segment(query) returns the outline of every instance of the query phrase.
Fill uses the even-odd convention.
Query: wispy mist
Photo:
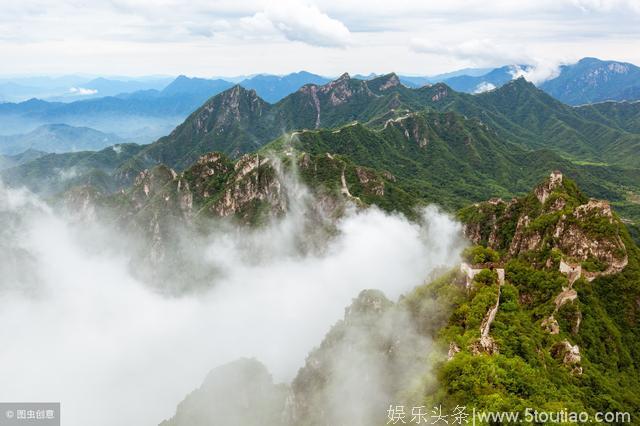
[[[265,363],[277,381],[291,381],[312,348],[318,344],[332,324],[342,317],[346,306],[362,289],[376,288],[392,300],[423,282],[436,268],[455,264],[462,244],[459,225],[433,206],[423,211],[421,224],[414,223],[399,215],[389,215],[374,208],[350,211],[334,225],[336,230],[319,251],[298,249],[310,227],[296,211],[260,229],[240,231],[236,228],[224,227],[206,237],[190,239],[195,268],[201,268],[203,275],[214,269],[207,290],[166,297],[153,283],[141,281],[129,236],[98,222],[81,226],[56,212],[30,193],[0,187],[0,255],[0,340],[0,401],[61,401],[65,426],[129,424],[153,425],[172,415],[178,402],[201,383],[209,369],[240,357],[254,357]],[[179,282],[175,288],[189,289],[189,282]]]

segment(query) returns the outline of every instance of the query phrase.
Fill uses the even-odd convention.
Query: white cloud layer
[[[282,34],[290,41],[300,41],[313,46],[330,47],[344,47],[349,44],[351,37],[349,29],[341,22],[320,11],[317,6],[301,3],[297,1],[286,0],[286,1],[271,1],[264,10],[255,14],[251,17],[242,19],[244,23],[255,27],[257,31],[270,32],[274,30]]]
[[[571,62],[558,59],[547,59],[536,55],[524,46],[508,45],[488,39],[474,40],[468,40],[458,44],[446,44],[424,39],[412,39],[411,44],[411,49],[418,53],[454,57],[467,62],[475,66],[487,67],[505,65],[512,65],[511,72],[514,78],[523,77],[532,82],[537,84],[558,75],[560,65],[565,62]],[[475,92],[479,93],[496,88],[492,84],[484,82],[477,87]]]
[[[586,12],[606,12],[619,11],[623,12],[626,11],[638,14],[640,14],[640,2],[633,0],[571,0],[571,3],[580,9]]]
[[[497,87],[496,86],[488,82],[482,82],[475,88],[474,93],[478,94],[493,90]]]
[[[0,0],[0,47],[4,73],[90,72],[100,74],[154,74],[231,75],[265,72],[283,73],[305,69],[329,75],[394,71],[415,74],[433,74],[463,67],[518,63],[522,57],[557,63],[576,60],[585,55],[640,63],[639,37],[640,2],[636,0],[492,0],[488,1],[454,0],[443,2],[416,0],[385,1],[381,0],[250,0],[239,2],[227,0],[95,0],[87,3],[70,0]]]
[[[519,67],[515,67],[511,70],[514,78],[523,77],[534,84],[538,84],[558,76],[560,72],[560,62],[534,58],[527,62],[532,66],[525,68]]]
[[[194,253],[200,253],[203,270],[213,265],[220,273],[212,278],[211,289],[195,295],[164,297],[132,274],[126,236],[101,225],[77,227],[28,193],[0,187],[0,339],[3,343],[0,358],[0,401],[61,401],[65,426],[155,425],[172,414],[178,402],[199,385],[210,369],[239,357],[256,357],[267,365],[278,381],[291,379],[311,349],[320,342],[331,325],[343,316],[344,309],[363,288],[378,288],[394,299],[423,282],[436,267],[454,265],[462,245],[460,225],[434,208],[425,210],[423,227],[398,216],[388,215],[374,209],[349,215],[338,224],[339,235],[319,253],[302,255],[293,246],[303,232],[297,213],[262,230],[219,233],[204,241],[190,240]],[[189,283],[175,283],[183,289]]]
[[[99,90],[86,88],[78,87],[72,87],[69,89],[69,93],[82,96],[91,95],[97,94]]]
[[[481,39],[467,40],[457,44],[452,44],[444,42],[439,42],[426,39],[418,38],[411,40],[411,48],[418,53],[426,53],[441,56],[448,56],[463,60],[469,61],[479,66],[492,66],[498,64],[516,64],[528,61],[523,53],[517,49],[511,48],[506,48],[493,40],[487,39]]]

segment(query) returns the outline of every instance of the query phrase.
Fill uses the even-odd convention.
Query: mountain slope
[[[144,159],[178,168],[185,168],[201,155],[213,151],[220,151],[235,157],[258,148],[285,132],[301,128],[331,127],[347,123],[353,120],[368,120],[382,113],[386,113],[404,105],[400,93],[407,97],[415,96],[410,90],[402,86],[395,75],[384,76],[367,82],[353,79],[346,74],[338,79],[323,86],[307,85],[273,105],[262,100],[255,91],[246,89],[238,85],[212,98],[190,116],[169,135],[150,145],[141,155]]]
[[[527,195],[510,201],[492,200],[466,207],[458,217],[465,222],[467,235],[475,242],[489,245],[465,249],[461,268],[452,270],[404,295],[396,303],[377,290],[363,290],[345,310],[344,317],[329,329],[321,343],[312,350],[290,385],[275,385],[259,362],[243,360],[212,370],[200,388],[189,394],[179,406],[174,417],[162,425],[193,425],[214,415],[221,399],[229,408],[230,424],[251,424],[251,420],[238,415],[237,405],[249,399],[264,416],[265,426],[375,425],[404,420],[408,425],[415,416],[433,419],[440,413],[453,423],[497,424],[507,423],[470,416],[501,412],[518,413],[523,424],[533,423],[524,417],[535,413],[582,413],[595,420],[596,413],[619,413],[630,423],[639,413],[640,400],[636,391],[640,383],[640,252],[607,202],[587,198],[570,179],[556,171]],[[247,381],[243,371],[255,370],[257,382]],[[221,396],[220,392],[226,382],[235,391]],[[550,423],[541,416],[540,424]]]
[[[449,361],[442,364],[439,376],[444,389],[437,396],[449,408],[461,403],[485,410],[552,410],[555,404],[569,411],[585,411],[592,415],[597,411],[622,411],[637,415],[638,397],[632,391],[640,382],[640,337],[638,330],[640,287],[639,250],[607,202],[590,199],[581,193],[575,183],[555,172],[529,195],[509,201],[494,200],[471,206],[460,212],[460,219],[467,223],[466,233],[475,243],[486,244],[499,252],[476,246],[468,255],[491,254],[493,263],[474,265],[466,274],[467,295],[460,298],[446,328],[441,333],[443,344],[449,346]],[[498,279],[497,268],[504,268],[504,280]],[[492,306],[496,309],[491,319],[486,321]]]
[[[634,113],[611,113],[611,119],[597,118],[611,112],[598,110],[592,118],[581,108],[573,108],[562,104],[522,79],[511,82],[499,89],[476,96],[456,92],[444,84],[412,89],[403,86],[393,74],[366,81],[353,79],[346,75],[324,86],[308,85],[274,105],[263,102],[256,93],[237,86],[213,97],[168,136],[144,148],[118,167],[118,176],[129,176],[122,182],[130,182],[139,172],[158,164],[164,164],[179,171],[186,169],[202,155],[212,151],[221,151],[236,158],[244,153],[259,150],[270,141],[291,130],[341,126],[357,120],[359,124],[334,130],[309,130],[296,132],[292,145],[299,150],[316,155],[339,154],[355,164],[390,173],[398,179],[397,187],[417,200],[442,204],[449,208],[458,208],[470,201],[476,201],[498,194],[506,197],[523,192],[552,169],[560,168],[592,194],[611,200],[627,220],[638,221],[640,211],[636,199],[639,193],[640,169],[636,168],[638,134],[622,129],[623,125],[632,130]],[[268,148],[281,152],[287,149],[289,138],[285,135]],[[414,113],[422,110],[443,112]],[[398,208],[408,211],[408,204]]]
[[[346,73],[337,79],[323,86],[311,85],[304,86],[274,106],[277,108],[277,114],[288,130],[302,129],[329,128],[355,121],[366,122],[382,114],[393,113],[399,109],[420,108],[419,104],[413,99],[415,95],[413,91],[402,85],[397,75],[389,74],[365,81],[352,78]]]
[[[204,154],[183,171],[162,173],[173,176],[158,200],[175,200],[175,205],[182,205],[181,200],[187,197],[189,207],[178,216],[215,215],[234,216],[246,222],[261,222],[260,212],[281,214],[287,210],[287,204],[277,163],[291,164],[293,158],[300,177],[312,192],[334,200],[329,204],[338,205],[342,199],[365,205],[375,204],[387,211],[400,211],[411,217],[415,216],[415,206],[436,203],[451,211],[470,203],[498,195],[505,197],[523,193],[535,182],[554,169],[560,168],[577,180],[592,194],[610,199],[617,206],[623,206],[626,219],[638,221],[638,212],[629,206],[627,190],[639,192],[640,170],[574,164],[549,150],[530,152],[499,138],[479,120],[465,118],[455,113],[423,112],[387,120],[381,129],[372,129],[360,124],[351,124],[335,130],[305,130],[286,135],[263,147],[255,154],[245,154],[236,162],[219,153]],[[149,156],[150,147],[143,147],[117,165],[112,179],[124,185],[156,170],[169,170],[164,164],[146,171],[141,159]],[[235,129],[238,125],[237,114],[217,116],[218,129]],[[27,163],[19,169],[6,171],[7,176],[21,170],[12,181],[17,182],[32,167]],[[200,129],[186,128],[182,132],[203,131],[212,123],[194,120],[203,124]],[[238,86],[236,96],[246,91]],[[261,105],[253,111],[259,115]],[[160,154],[174,155],[170,150]],[[41,172],[32,172],[42,178]]]
[[[34,150],[27,150],[19,154],[13,155],[0,155],[0,170],[2,170],[22,165],[37,159],[47,154],[48,153]]]
[[[586,119],[606,123],[608,126],[633,133],[640,133],[640,102],[603,102],[579,107],[575,110]]]
[[[79,151],[99,150],[111,145],[122,143],[123,139],[113,134],[107,134],[90,128],[82,127],[74,127],[62,124],[50,124],[41,126],[28,134],[7,136],[0,136],[0,154],[13,155],[29,150],[34,150],[55,153],[59,153]]]
[[[100,151],[85,151],[61,154],[46,154],[0,172],[0,177],[5,184],[17,187],[25,187],[34,192],[47,196],[57,195],[76,185],[92,185],[103,191],[114,191],[123,185],[128,185],[133,177],[117,174],[120,166],[131,159],[142,149],[142,145],[130,144],[120,144],[108,147]]]
[[[339,154],[355,164],[390,173],[398,179],[397,187],[423,202],[434,202],[453,208],[497,194],[505,197],[521,193],[552,169],[560,168],[591,193],[599,197],[610,199],[628,221],[640,219],[638,158],[640,154],[639,134],[633,132],[636,114],[635,104],[628,104],[629,108],[572,107],[562,104],[523,79],[513,81],[496,90],[478,95],[459,93],[442,84],[414,89],[404,87],[394,73],[367,81],[352,79],[347,74],[324,86],[307,85],[273,105],[265,102],[253,91],[236,86],[210,99],[169,135],[146,147],[118,167],[119,181],[130,182],[140,171],[161,164],[184,171],[207,152],[219,151],[236,158],[247,152],[259,150],[270,141],[296,129],[293,147],[314,155]],[[289,140],[286,136],[270,146],[281,153],[286,150]],[[319,130],[346,126],[335,130]]]
[[[623,188],[637,188],[640,181],[640,170],[630,170],[612,167],[608,168],[573,164],[549,150],[530,152],[497,136],[490,127],[476,119],[467,119],[453,112],[433,113],[412,113],[400,118],[388,120],[380,131],[371,129],[359,124],[351,125],[333,131],[325,130],[296,132],[290,138],[286,136],[264,148],[278,151],[289,145],[299,150],[314,154],[327,153],[344,155],[358,164],[382,171],[390,172],[397,180],[397,185],[407,192],[424,201],[433,202],[452,208],[458,208],[470,201],[476,201],[500,194],[506,196],[524,192],[553,169],[560,168],[575,178],[591,192],[599,196],[622,202],[626,196]]]
[[[237,85],[232,88],[212,98],[190,116],[169,135],[160,139],[143,151],[141,155],[152,158],[155,162],[166,164],[172,167],[184,168],[192,163],[202,154],[212,151],[220,151],[236,155],[254,150],[260,146],[262,141],[275,137],[277,126],[272,120],[265,120],[272,108],[271,105],[259,98],[253,90],[247,90]]]
[[[228,130],[218,135],[212,126],[202,133],[187,133],[176,132],[158,142],[165,146],[176,145],[175,151],[178,156],[193,150],[196,156],[208,151],[221,150],[232,155],[238,155],[260,146],[284,132],[301,129],[329,128],[356,121],[375,127],[383,125],[386,119],[425,109],[435,109],[439,111],[455,111],[468,117],[474,117],[486,124],[502,138],[528,149],[552,149],[567,158],[595,163],[604,162],[634,167],[640,154],[640,138],[631,121],[620,124],[614,121],[615,112],[605,111],[589,115],[582,110],[570,107],[561,103],[521,78],[510,82],[498,89],[475,96],[457,92],[443,83],[412,90],[403,85],[395,74],[378,77],[368,81],[353,79],[346,74],[323,86],[307,85],[273,105],[267,104],[254,95],[248,102],[259,102],[263,105],[255,123],[250,120],[251,110],[235,112],[240,122],[231,136]],[[216,109],[225,102],[212,100],[183,123],[180,128],[196,128],[199,124],[190,122],[196,118],[216,124],[215,115],[224,114]],[[193,157],[185,159],[166,156],[162,160],[173,167],[184,167]],[[245,138],[243,143],[228,143],[230,139]],[[251,91],[239,91],[240,96],[247,96]],[[222,98],[231,96],[225,92],[217,96]],[[246,127],[251,121],[253,128]]]
[[[583,58],[576,64],[562,66],[558,77],[542,83],[540,87],[548,93],[561,101],[571,105],[576,105],[613,100],[619,101],[624,100],[637,100],[640,93],[640,68],[630,63],[611,61],[604,61],[594,58]]]
[[[265,367],[257,361],[252,359],[241,359],[217,368],[209,373],[200,388],[191,393],[179,406],[175,415],[170,419],[163,421],[159,426],[204,426],[211,425],[211,419],[215,418],[218,424],[255,426],[280,424],[283,420],[283,409],[287,392],[287,385],[276,385]],[[237,397],[242,394],[242,398]]]
[[[495,90],[475,96],[458,94],[453,101],[446,104],[434,104],[438,109],[453,110],[465,115],[480,119],[504,138],[529,149],[552,149],[567,158],[596,163],[607,162],[634,167],[640,154],[640,134],[616,127],[610,127],[608,122],[600,117],[583,115],[582,109],[564,105],[521,77]]]

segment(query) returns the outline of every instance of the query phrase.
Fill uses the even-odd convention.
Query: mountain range
[[[3,125],[1,130],[4,135],[27,133],[42,125],[61,123],[77,127],[88,127],[141,143],[148,143],[167,133],[209,98],[232,87],[234,83],[221,79],[190,78],[185,76],[180,76],[169,83],[167,79],[157,78],[137,81],[125,80],[96,79],[84,82],[82,88],[93,92],[76,96],[77,102],[59,102],[32,99],[24,102],[0,104],[0,121]],[[561,67],[558,77],[542,82],[539,87],[564,103],[573,105],[613,100],[635,100],[639,98],[637,85],[638,67],[624,63],[586,58],[575,64]],[[442,82],[458,92],[478,93],[495,89],[532,69],[526,65],[511,65],[490,70],[478,69],[469,69],[432,77],[398,76],[404,86],[417,88]],[[329,78],[302,71],[284,76],[258,75],[242,79],[239,84],[246,89],[252,89],[265,101],[272,104],[277,103],[307,84],[321,86],[330,82]],[[46,80],[49,84],[77,83],[78,77]],[[372,80],[379,76],[371,75],[357,79]],[[75,98],[66,96],[62,98],[50,98],[70,100]],[[32,83],[45,84],[36,78]],[[10,81],[4,84],[17,84]]]
[[[628,413],[630,419],[638,414],[638,364],[640,357],[638,322],[640,287],[640,251],[606,201],[588,199],[574,183],[556,171],[524,196],[510,201],[495,199],[467,207],[460,215],[465,224],[465,232],[477,245],[466,249],[461,269],[449,270],[394,302],[375,289],[361,291],[345,309],[344,317],[328,330],[324,339],[313,349],[291,382],[278,384],[257,359],[241,359],[213,369],[198,388],[189,393],[162,426],[206,425],[211,418],[222,419],[228,424],[306,425],[320,426],[344,422],[361,425],[384,424],[396,418],[407,419],[404,407],[436,407],[436,415],[454,418],[452,413],[473,415],[475,424],[513,424],[502,421],[476,421],[476,412],[542,413],[547,412],[585,413],[593,418],[597,412]],[[372,409],[354,410],[349,407],[376,407],[385,403],[389,411]],[[424,339],[433,343],[423,348]],[[248,413],[244,404],[255,408]]]
[[[38,151],[50,153],[61,153],[79,151],[93,151],[102,149],[106,147],[124,142],[124,140],[116,135],[103,133],[93,129],[84,127],[74,127],[63,124],[52,124],[41,126],[31,132],[25,134],[4,136],[0,135],[0,154],[7,155],[16,155],[28,151]]]
[[[153,76],[137,78],[125,77],[105,77],[90,78],[78,75],[71,75],[58,77],[20,77],[14,78],[0,77],[0,102],[17,102],[31,98],[38,98],[53,101],[71,102],[71,101],[116,95],[121,93],[155,89],[161,89],[172,81],[172,77],[165,77]]]
[[[464,250],[462,267],[444,271],[394,302],[372,288],[355,296],[341,319],[330,328],[289,383],[275,383],[266,368],[256,360],[242,359],[211,370],[199,387],[188,394],[162,426],[205,425],[214,416],[230,424],[317,425],[337,424],[336,416],[353,424],[384,424],[386,410],[344,411],[344,399],[329,398],[336,392],[358,388],[348,401],[376,406],[390,399],[399,404],[439,406],[448,414],[461,404],[479,410],[553,410],[557,407],[578,412],[627,412],[637,416],[640,348],[638,330],[640,287],[640,251],[608,201],[591,198],[562,173],[556,170],[523,195],[505,200],[497,198],[468,205],[456,213],[472,246]],[[247,225],[261,226],[260,216],[277,217],[288,209],[287,179],[275,172],[276,160],[255,154],[245,155],[235,163],[220,153],[206,154],[181,174],[161,165],[140,174],[128,190],[111,196],[80,187],[66,194],[64,202],[76,215],[109,207],[127,228],[150,234],[153,244],[144,255],[160,260],[154,272],[165,278],[188,273],[188,265],[162,248],[176,223],[190,223],[203,216],[234,217]],[[395,185],[406,178],[355,165],[345,156],[326,152],[319,154],[300,153],[294,157],[300,174],[316,195],[314,206],[339,217],[342,203],[353,203],[362,209],[373,203],[395,209],[407,194]],[[256,409],[248,413],[244,404]]]
[[[22,165],[32,161],[43,156],[47,154],[46,152],[36,151],[30,149],[15,155],[4,155],[0,154],[0,170],[8,169]]]
[[[164,88],[132,91],[70,102],[60,102],[32,99],[18,103],[8,103],[0,104],[0,120],[3,124],[2,134],[29,133],[39,126],[62,123],[78,127],[90,127],[106,133],[114,133],[123,138],[133,139],[140,143],[148,143],[167,133],[209,98],[235,85],[222,79],[191,78],[184,76],[179,76]],[[243,85],[257,89],[269,99],[275,101],[298,89],[302,85],[308,82],[328,82],[328,79],[308,73],[301,72],[282,77],[263,75],[255,76],[242,81]],[[104,79],[100,84],[107,84]]]
[[[563,102],[572,105],[577,105],[608,101],[631,101],[640,99],[640,68],[630,63],[611,61],[604,61],[594,58],[583,58],[577,64],[561,66],[558,77],[543,82],[540,87],[548,93]]]
[[[437,111],[436,121],[445,116],[447,125],[459,122],[462,136],[472,134],[470,128],[485,129],[482,138],[494,144],[485,158],[477,157],[485,163],[500,150],[506,154],[525,153],[532,150],[548,150],[548,156],[556,161],[572,161],[586,170],[626,168],[634,170],[640,150],[640,138],[634,130],[640,106],[631,103],[623,118],[618,114],[607,122],[596,119],[592,107],[573,108],[560,103],[523,79],[516,80],[498,90],[475,96],[456,92],[444,84],[414,89],[404,87],[394,73],[368,81],[353,79],[346,74],[324,86],[307,85],[274,105],[264,102],[256,93],[237,86],[211,99],[195,112],[169,135],[146,147],[140,154],[140,159],[151,160],[180,169],[194,162],[198,156],[210,151],[220,151],[235,157],[258,148],[285,132],[297,129],[319,129],[347,125],[355,120],[360,124],[333,132],[314,132],[321,135],[337,135],[362,129],[361,144],[370,147],[378,131],[388,130],[390,125],[411,121],[412,113],[424,110]],[[411,123],[414,140],[428,140],[428,135],[421,135],[434,127]],[[451,137],[455,130],[449,126],[444,136],[449,150],[453,149]],[[453,161],[471,153],[478,157],[478,152],[469,149],[454,153]],[[362,155],[359,161],[370,161],[381,156]],[[602,106],[598,108],[600,115],[610,115]],[[295,133],[299,140],[309,132]],[[310,143],[304,148],[313,150],[314,145]],[[483,170],[480,163],[473,170]],[[339,147],[331,146],[338,153]]]
[[[640,103],[607,103],[578,107],[566,106],[523,79],[514,80],[498,89],[476,95],[457,92],[443,83],[414,89],[404,86],[397,75],[391,74],[369,80],[358,80],[345,75],[325,85],[308,84],[273,105],[263,100],[255,92],[237,85],[209,99],[172,132],[149,145],[127,150],[114,161],[110,147],[98,153],[46,156],[3,172],[5,179],[12,182],[19,181],[30,187],[61,190],[80,180],[81,175],[95,176],[94,168],[104,175],[100,180],[108,189],[130,184],[139,173],[156,165],[164,165],[179,171],[187,169],[209,152],[219,151],[234,159],[251,152],[281,152],[291,149],[317,156],[338,155],[356,166],[369,168],[379,174],[390,173],[396,180],[387,182],[399,197],[396,201],[378,200],[382,204],[410,213],[413,206],[420,203],[435,202],[452,209],[496,195],[505,196],[522,193],[551,169],[561,169],[593,195],[610,200],[629,223],[639,223],[640,207],[636,200],[640,191],[640,169],[637,165],[640,152],[640,136],[637,131],[640,114]],[[51,179],[49,170],[73,166],[79,178],[72,181]],[[104,154],[109,159],[104,166],[95,167]],[[47,186],[38,184],[41,179],[49,180]]]
[[[305,204],[301,245],[332,237],[342,216],[374,207],[419,225],[425,206],[436,204],[456,217],[469,245],[456,269],[440,271],[396,301],[373,289],[359,293],[289,383],[276,383],[259,361],[242,359],[212,370],[199,388],[188,394],[162,426],[203,425],[220,412],[225,423],[273,425],[384,424],[388,400],[420,406],[440,406],[449,413],[462,405],[488,411],[516,411],[528,408],[542,411],[629,412],[639,416],[640,341],[640,102],[603,102],[572,106],[555,98],[571,94],[570,103],[581,104],[579,90],[538,87],[515,74],[528,71],[525,65],[473,76],[449,76],[448,81],[411,87],[397,73],[355,79],[346,73],[331,81],[300,72],[289,81],[256,75],[250,88],[220,80],[180,77],[164,88],[72,103],[27,102],[0,105],[0,115],[59,118],[90,109],[95,116],[131,118],[189,115],[170,132],[149,144],[124,143],[118,136],[57,124],[4,140],[8,155],[0,156],[2,183],[40,193],[81,225],[84,221],[110,223],[137,242],[130,262],[137,277],[148,277],[163,290],[177,292],[203,289],[218,271],[192,269],[193,250],[175,249],[188,233],[198,239],[218,222],[243,232],[273,223],[289,214],[299,202]],[[605,64],[609,77],[571,81],[602,93],[628,93],[634,82],[625,80],[632,69]],[[363,398],[381,410],[342,411],[344,398],[334,398],[336,390],[357,389],[349,398]],[[80,143],[91,150],[55,153],[65,147]],[[563,78],[578,69],[568,67],[557,78]],[[383,373],[374,378],[370,361]],[[258,91],[267,91],[273,102],[266,101]],[[559,89],[554,98],[546,91]]]

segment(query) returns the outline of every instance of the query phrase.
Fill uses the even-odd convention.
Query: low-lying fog
[[[222,273],[212,276],[208,290],[168,296],[156,290],[153,284],[139,281],[131,271],[136,266],[123,243],[129,237],[98,223],[84,228],[55,212],[31,193],[0,186],[0,401],[61,401],[65,426],[155,425],[175,412],[176,405],[191,391],[198,387],[210,369],[240,357],[255,357],[266,365],[277,381],[291,381],[312,348],[320,343],[332,324],[343,316],[344,310],[363,288],[381,289],[392,301],[423,282],[438,267],[455,265],[463,244],[458,224],[435,208],[424,209],[422,226],[411,222],[402,216],[386,214],[374,208],[350,212],[337,224],[338,232],[321,251],[299,254],[293,243],[303,230],[299,221],[289,216],[257,231],[243,233],[221,231],[192,245],[205,271],[213,264]],[[177,283],[176,288],[188,288],[190,283]]]

